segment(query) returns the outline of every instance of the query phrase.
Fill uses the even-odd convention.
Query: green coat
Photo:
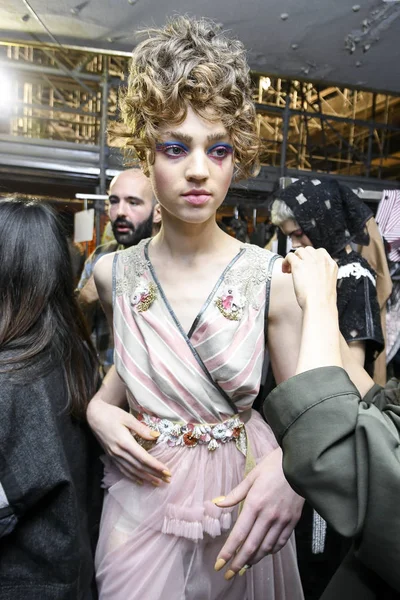
[[[294,489],[308,500],[314,507],[340,534],[354,539],[353,549],[339,569],[323,595],[323,600],[390,600],[400,598],[400,388],[398,380],[391,380],[384,389],[376,385],[362,399],[344,370],[337,367],[323,367],[300,374],[279,385],[267,398],[264,405],[264,414],[284,451],[283,465],[286,477]]]

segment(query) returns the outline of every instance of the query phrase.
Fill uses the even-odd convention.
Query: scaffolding
[[[293,81],[252,72],[258,129],[262,142],[261,162],[266,167],[275,169],[281,177],[294,170],[320,172],[340,176],[353,176],[395,181],[400,178],[400,97],[362,90],[320,86],[304,81]],[[23,43],[1,43],[0,48],[0,74],[10,75],[12,103],[0,116],[0,136],[11,136],[15,140],[46,140],[50,143],[63,143],[77,148],[98,147],[100,194],[105,192],[109,151],[119,143],[109,136],[110,124],[119,120],[118,99],[129,69],[129,58],[123,56]]]
[[[259,133],[263,141],[262,163],[279,167],[283,177],[288,169],[329,173],[333,175],[353,176],[392,180],[399,179],[400,172],[400,97],[359,90],[353,90],[331,86],[323,88],[307,82],[289,81],[270,77],[258,76],[258,88],[254,96],[257,107]]]

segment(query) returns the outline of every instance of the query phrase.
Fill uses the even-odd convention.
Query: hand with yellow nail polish
[[[267,555],[278,552],[287,542],[300,516],[304,500],[291,489],[283,474],[282,465],[282,450],[278,448],[266,456],[232,492],[225,497],[214,498],[213,502],[220,507],[233,507],[244,500],[243,508],[225,544],[218,555],[214,568],[218,571],[228,564],[224,577],[228,580],[232,579],[236,574],[244,575],[249,568]]]
[[[215,571],[219,571],[225,566],[226,562],[224,559],[220,558],[215,562],[214,569]]]
[[[87,412],[87,417],[89,424],[105,451],[112,459],[122,473],[131,480],[151,483],[156,487],[165,483],[169,484],[172,476],[167,466],[155,458],[148,452],[135,440],[134,435],[153,444],[159,435],[122,408],[126,400],[126,390],[113,366],[105,378],[101,387],[89,404]]]

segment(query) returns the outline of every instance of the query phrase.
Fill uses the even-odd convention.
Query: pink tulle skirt
[[[303,595],[298,570],[293,537],[279,553],[266,557],[242,576],[226,582],[222,572],[214,572],[215,561],[237,517],[237,509],[220,509],[210,501],[214,498],[228,493],[244,478],[245,458],[232,443],[225,443],[212,453],[205,446],[187,447],[170,447],[166,444],[158,444],[150,453],[168,466],[172,473],[171,483],[156,488],[149,484],[137,485],[126,478],[114,467],[107,463],[104,481],[106,492],[96,557],[96,571],[100,600],[303,600]],[[272,432],[257,412],[252,411],[252,417],[245,426],[254,457],[259,460],[278,445]]]

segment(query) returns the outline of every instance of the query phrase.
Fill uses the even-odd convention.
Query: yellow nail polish
[[[219,496],[213,499],[212,500],[213,503],[216,504],[219,502],[223,501],[225,498],[225,496]]]
[[[215,571],[219,571],[225,566],[226,562],[224,559],[220,558],[215,562],[214,569]]]
[[[243,576],[246,572],[248,569],[248,567],[244,566],[246,567],[244,567],[240,570],[238,574],[240,575],[238,576]]]
[[[234,571],[230,570],[229,570],[225,573],[224,578],[226,580],[230,580],[237,574]]]
[[[167,477],[171,477],[172,475],[169,470],[164,470],[163,472],[162,470],[162,474]]]
[[[152,437],[157,438],[160,436],[160,433],[156,431],[151,431],[150,434]]]
[[[165,477],[162,478],[162,479],[165,483],[169,484],[171,480],[170,479],[170,478],[165,476]]]
[[[160,483],[155,481],[151,481],[151,484],[155,487],[159,487],[160,485]]]

